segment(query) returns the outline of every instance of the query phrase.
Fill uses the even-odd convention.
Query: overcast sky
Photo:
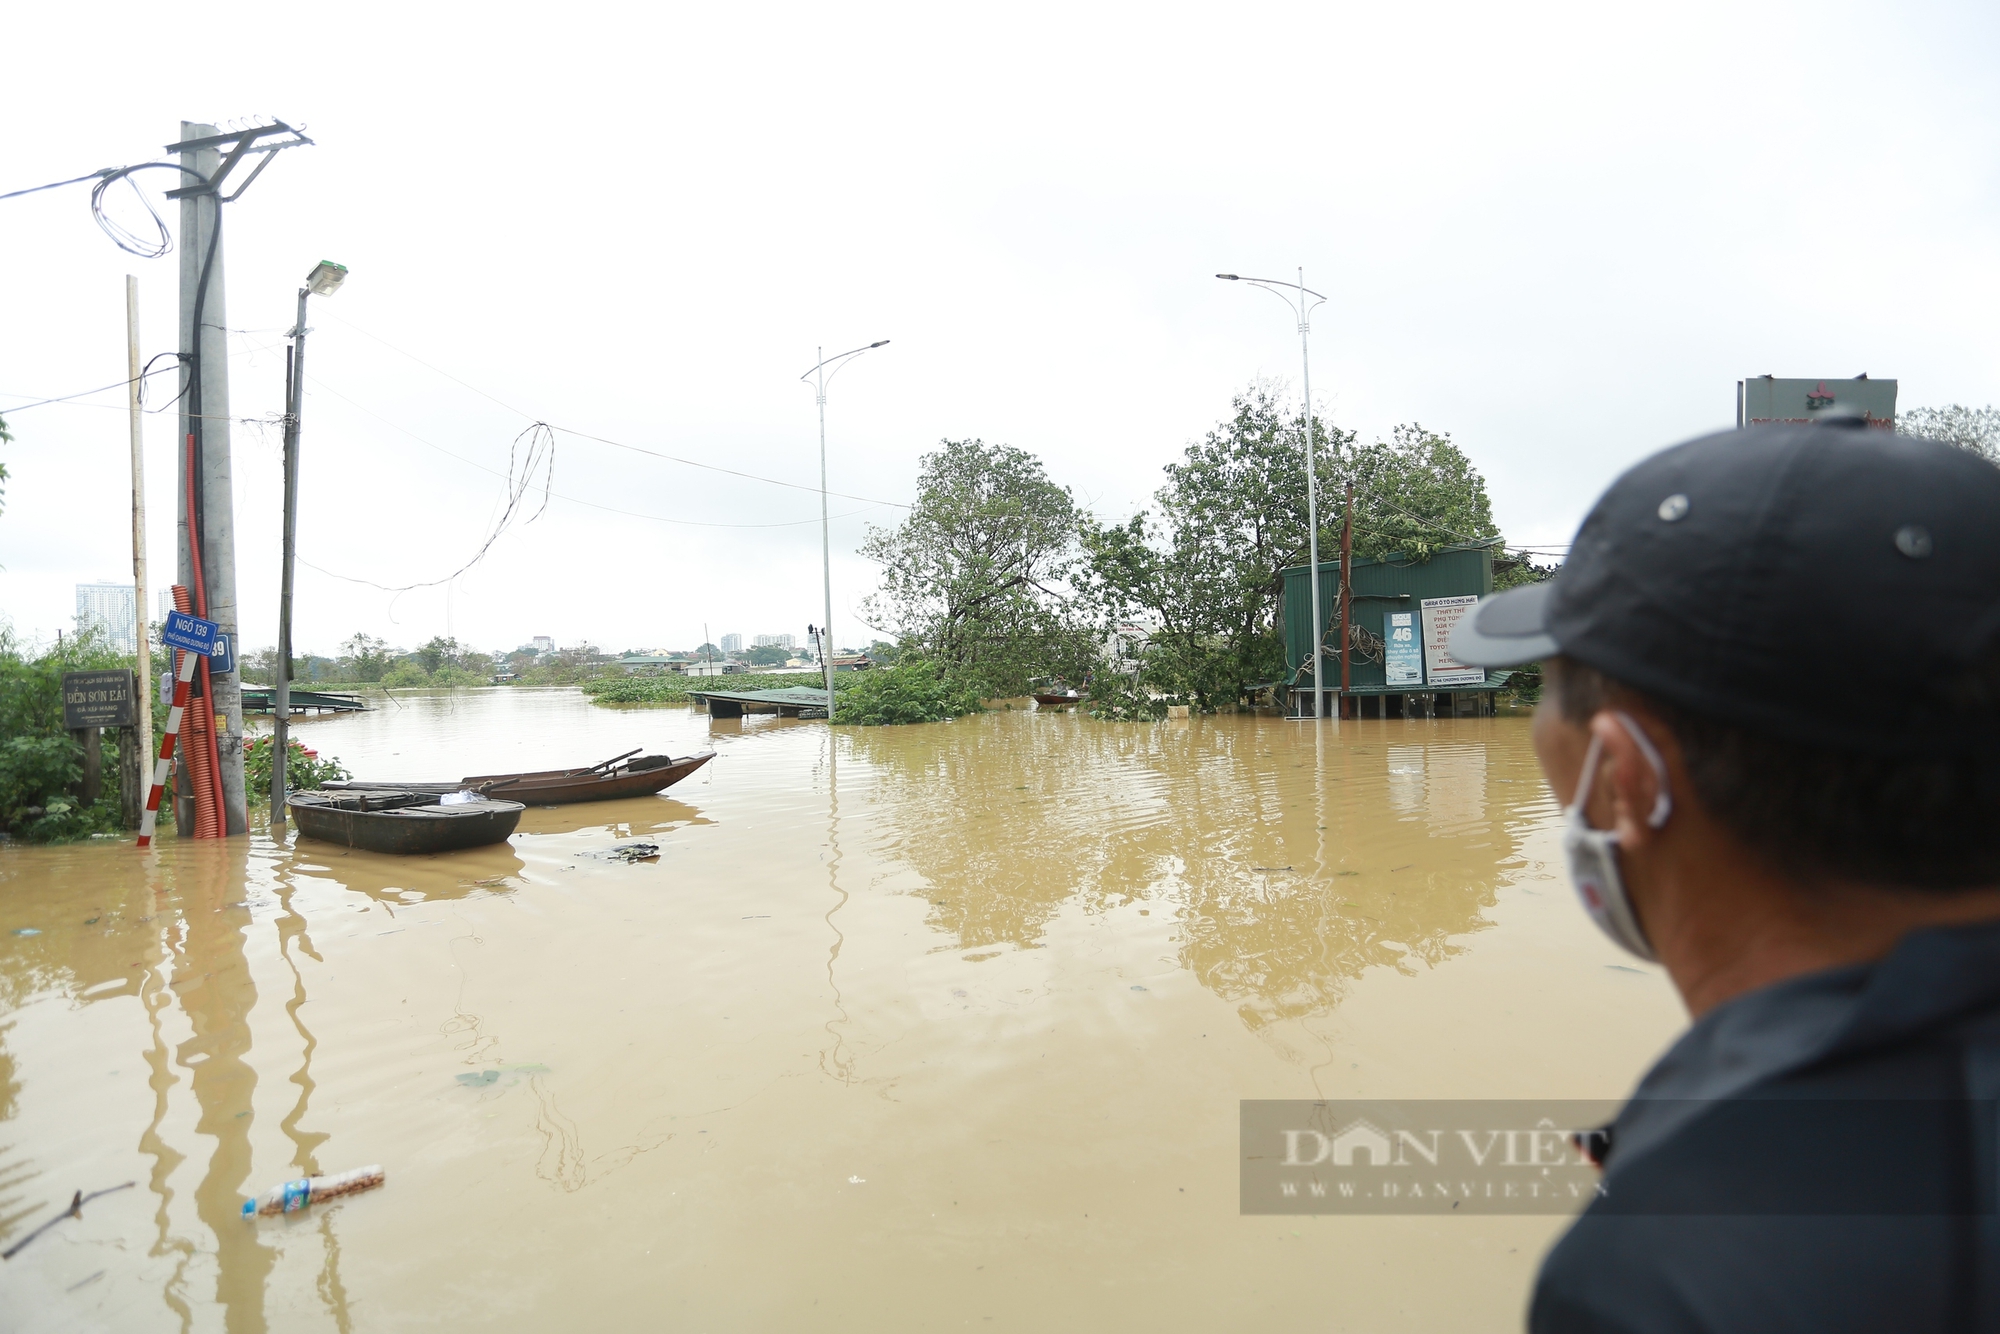
[[[492,649],[540,634],[615,650],[792,631],[820,618],[818,497],[559,434],[550,504],[453,585],[395,596],[332,575],[396,586],[450,575],[478,549],[497,511],[511,442],[533,421],[810,486],[818,475],[815,401],[798,379],[816,354],[892,338],[839,377],[830,394],[831,489],[871,501],[909,501],[920,456],[942,437],[979,437],[1027,448],[1103,518],[1144,505],[1167,464],[1257,376],[1300,385],[1296,331],[1277,301],[1211,274],[1304,275],[1331,299],[1314,318],[1312,388],[1323,413],[1371,439],[1408,420],[1451,434],[1483,471],[1511,542],[1562,543],[1609,478],[1656,446],[1730,424],[1734,381],[1745,375],[1898,377],[1902,406],[1995,402],[2000,9],[1989,4],[1799,5],[655,6],[23,7],[7,20],[10,124],[0,192],[158,156],[185,120],[302,123],[318,145],[281,154],[227,215],[232,415],[267,419],[282,406],[283,339],[300,279],[323,256],[353,273],[311,319],[297,643],[324,653],[358,630],[410,647],[440,632]],[[178,259],[127,256],[96,229],[80,185],[0,204],[0,407],[15,434],[0,533],[0,610],[28,637],[68,627],[77,581],[130,580],[129,465],[121,392],[18,413],[7,407],[124,378],[123,274],[139,275],[145,355],[173,350]],[[243,641],[275,641],[279,433],[238,424],[233,439]],[[869,523],[894,524],[896,508],[834,498],[835,630],[849,644],[874,570],[854,553]],[[171,413],[147,418],[150,548],[155,587],[172,581],[174,429]]]

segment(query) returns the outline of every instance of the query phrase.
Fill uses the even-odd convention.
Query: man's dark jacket
[[[2000,1107],[2000,923],[1914,932],[1880,963],[1801,976],[1738,998],[1705,1015],[1647,1075],[1612,1129],[1601,1196],[1543,1263],[1528,1322],[1534,1334],[1830,1331],[2000,1331],[2000,1232],[1996,1232],[1996,1107]]]

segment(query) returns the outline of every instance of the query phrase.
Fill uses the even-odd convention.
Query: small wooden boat
[[[671,786],[715,758],[712,750],[677,759],[662,755],[638,757],[636,750],[584,769],[473,776],[452,783],[351,780],[325,783],[325,790],[351,792],[399,791],[438,795],[468,789],[490,796],[533,805],[554,805],[652,795]]]
[[[519,802],[478,796],[447,803],[442,794],[405,791],[374,790],[341,792],[311,791],[291,794],[286,802],[302,836],[375,852],[409,855],[432,854],[504,842],[513,832],[526,806]]]
[[[1038,706],[1049,707],[1072,705],[1082,702],[1085,696],[1077,692],[1065,693],[1035,693],[1032,697]]]

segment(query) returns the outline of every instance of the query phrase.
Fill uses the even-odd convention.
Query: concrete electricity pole
[[[219,132],[211,125],[182,121],[182,139],[165,150],[179,155],[184,177],[196,182],[169,192],[167,198],[181,200],[180,257],[180,342],[183,389],[180,407],[178,572],[180,583],[190,590],[196,613],[219,624],[234,650],[240,650],[240,618],[236,592],[224,264],[221,238],[222,205],[240,196],[280,149],[311,142],[282,121],[247,130]],[[221,802],[220,832],[231,836],[248,832],[242,746],[243,724],[239,675],[234,671],[210,675],[205,662],[200,672],[207,696],[192,706],[212,716]],[[192,832],[193,802],[187,767],[183,766],[175,815],[183,833]],[[260,160],[232,194],[220,193],[225,181],[248,155]],[[259,142],[276,136],[291,136],[271,143]]]
[[[140,395],[140,343],[138,327],[138,293],[136,276],[127,275],[125,284],[128,331],[128,403],[132,488],[132,533],[135,588],[135,656],[137,701],[136,756],[138,764],[121,767],[121,782],[126,780],[129,768],[131,784],[124,800],[134,828],[138,823],[137,807],[145,799],[138,783],[151,780],[144,771],[152,743],[152,700],[155,687],[151,672],[142,422]]]

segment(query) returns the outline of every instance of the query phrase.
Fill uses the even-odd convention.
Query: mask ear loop
[[[1648,826],[1655,830],[1662,828],[1671,816],[1673,807],[1669,788],[1668,773],[1662,757],[1648,735],[1627,712],[1612,710],[1614,715],[1632,738],[1655,772],[1658,788],[1655,803],[1648,817]],[[1586,775],[1593,765],[1586,763]],[[1590,759],[1595,760],[1595,749]]]
[[[1589,827],[1587,807],[1592,787],[1602,753],[1602,739],[1593,733],[1579,775],[1575,793],[1570,807],[1585,828]]]

